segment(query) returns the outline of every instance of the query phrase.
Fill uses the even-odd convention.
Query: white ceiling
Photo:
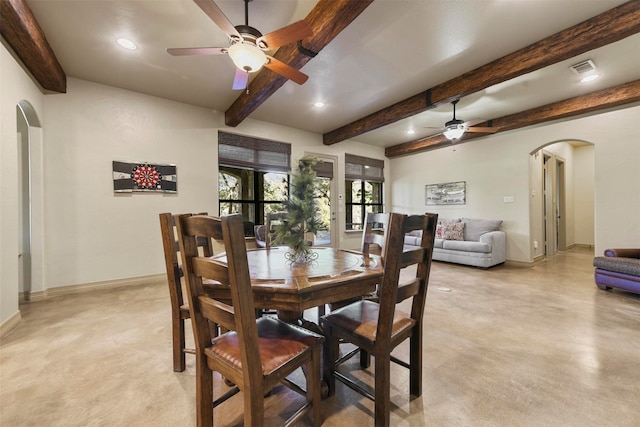
[[[302,87],[289,81],[254,112],[252,118],[319,133],[325,133],[494,60],[621,4],[624,0],[375,0],[361,15],[301,70],[310,77]],[[235,69],[229,57],[223,56],[173,57],[164,51],[170,47],[228,46],[227,37],[192,0],[27,0],[65,72],[70,76],[217,110],[225,111],[240,94],[231,89]],[[640,78],[640,34],[490,88],[462,99],[457,108],[457,117],[466,120],[491,119]],[[424,126],[438,127],[451,118],[451,106],[447,105],[354,138],[359,141],[382,146],[387,146],[439,132]],[[249,5],[249,24],[265,34],[305,17],[315,5],[315,0],[252,0]],[[602,73],[602,78],[590,84],[579,84],[568,66],[590,57]],[[244,24],[244,5],[242,0],[216,0],[219,7],[234,24]],[[118,37],[130,38],[138,44],[138,50],[127,51],[114,44]],[[327,103],[321,110],[312,106],[317,100]],[[417,131],[412,137],[405,134],[410,127]]]

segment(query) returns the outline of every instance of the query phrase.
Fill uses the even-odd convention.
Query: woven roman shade
[[[269,172],[290,172],[291,144],[229,133],[218,131],[218,138],[219,164],[225,166]]]
[[[350,154],[345,154],[345,179],[350,180],[360,180],[367,181],[384,182],[384,161]]]

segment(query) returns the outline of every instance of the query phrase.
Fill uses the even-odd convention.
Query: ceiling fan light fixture
[[[447,139],[452,140],[456,140],[462,137],[466,130],[466,128],[462,121],[457,120],[455,121],[461,123],[452,123],[448,122],[446,125],[446,128],[443,134]]]
[[[267,61],[266,54],[260,49],[254,45],[240,42],[242,43],[236,43],[230,46],[228,50],[228,54],[236,66],[236,67],[249,73],[258,72]]]

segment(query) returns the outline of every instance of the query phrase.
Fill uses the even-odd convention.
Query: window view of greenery
[[[322,220],[322,226],[316,236],[316,244],[331,244],[330,227],[331,212],[330,199],[330,193],[331,179],[322,177],[317,177],[317,187],[318,195],[317,193],[319,215]]]
[[[242,214],[245,222],[245,236],[254,236],[254,224],[264,224],[267,212],[279,212],[282,208],[282,202],[288,198],[288,175],[284,173],[265,172],[221,166],[218,173],[219,187],[219,195],[220,215],[238,213]]]
[[[376,182],[357,180],[346,180],[346,230],[361,230],[365,218],[366,212],[373,212],[377,213],[382,212],[382,182]]]

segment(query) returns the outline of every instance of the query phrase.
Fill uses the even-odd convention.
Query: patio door
[[[314,239],[314,246],[338,247],[337,238],[337,205],[336,195],[338,194],[336,178],[337,176],[337,157],[323,154],[311,153],[304,153],[318,159],[318,163],[315,168],[317,176],[319,190],[318,206],[319,214],[323,221],[323,227],[316,235]]]

